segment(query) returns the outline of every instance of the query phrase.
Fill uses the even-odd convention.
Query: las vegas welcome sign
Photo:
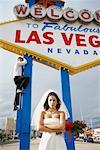
[[[99,10],[94,13],[96,14],[92,14],[89,10],[82,10],[78,13],[73,9],[72,8],[68,8],[64,10],[61,9],[56,6],[50,6],[50,7],[46,9],[41,5],[34,5],[30,10],[27,5],[18,5],[14,7],[14,12],[15,14],[18,18],[18,20],[11,21],[3,23],[0,24],[0,46],[14,53],[20,54],[27,53],[32,56],[34,60],[52,67],[58,69],[62,67],[68,69],[70,74],[75,74],[82,71],[98,65],[100,64],[99,54],[100,46],[100,39],[99,35],[100,31],[99,27],[100,23],[100,12]]]

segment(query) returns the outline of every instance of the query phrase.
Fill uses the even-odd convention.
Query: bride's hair
[[[57,100],[56,110],[57,109],[58,110],[60,108],[61,102],[58,96],[55,92],[50,92],[48,95],[44,104],[44,109],[47,110],[49,109],[48,100],[49,96],[55,96]]]

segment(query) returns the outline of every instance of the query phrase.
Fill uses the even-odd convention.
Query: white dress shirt
[[[25,60],[21,61],[17,61],[14,67],[13,75],[13,79],[15,76],[22,76],[22,68],[26,63],[27,65],[27,61],[24,57],[23,59]]]

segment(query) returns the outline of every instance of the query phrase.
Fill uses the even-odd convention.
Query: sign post
[[[67,120],[71,122],[73,121],[72,114],[71,98],[70,93],[70,87],[69,74],[67,70],[62,68],[61,69],[61,79],[62,93],[62,97],[67,108],[70,115],[70,118]],[[74,134],[70,131],[71,132],[70,135],[71,133],[70,138],[69,140],[68,135],[69,130],[66,134],[65,132],[65,140],[67,147],[68,150],[75,150],[74,139]]]
[[[27,63],[26,67],[25,67],[23,72],[25,73],[23,74],[29,77],[29,82],[27,87],[25,87],[27,88],[23,90],[23,96],[21,100],[22,102],[20,104],[21,106],[19,107],[23,107],[21,109],[17,110],[17,116],[16,127],[16,131],[19,135],[20,141],[20,150],[29,150],[30,148],[30,138],[31,122],[31,90],[32,74],[32,56],[24,55],[24,57],[27,61]]]
[[[28,76],[29,78],[29,82],[27,86],[23,91],[23,96],[21,100],[21,109],[18,110],[17,113],[16,130],[16,131],[19,135],[20,141],[20,150],[29,150],[30,148],[30,133],[31,125],[30,127],[31,123],[31,88],[32,72],[32,57],[27,55],[24,56],[27,61],[27,64],[25,68],[24,69],[24,75]]]

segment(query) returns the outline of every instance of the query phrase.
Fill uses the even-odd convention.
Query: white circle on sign
[[[35,18],[36,19],[41,19],[45,17],[46,15],[46,10],[44,6],[42,5],[36,5],[38,4],[34,5],[30,8],[30,12],[31,16]]]
[[[20,5],[16,5],[13,10],[15,15],[18,17],[23,18],[23,17],[27,17],[29,15],[30,11],[29,7],[27,5],[21,4]]]
[[[96,10],[98,11],[95,11],[94,16],[95,20],[99,23],[100,23],[100,10]]]
[[[48,18],[49,18],[54,21],[56,21],[62,18],[63,13],[62,9],[58,8],[60,7],[55,6],[51,6],[47,8],[47,14]]]
[[[92,21],[93,19],[93,13],[92,15],[91,11],[84,9],[82,11],[81,9],[79,13],[79,17],[83,22],[87,23]]]
[[[64,10],[63,16],[66,21],[73,21],[77,20],[78,16],[78,12],[73,9],[68,7],[68,8]]]

